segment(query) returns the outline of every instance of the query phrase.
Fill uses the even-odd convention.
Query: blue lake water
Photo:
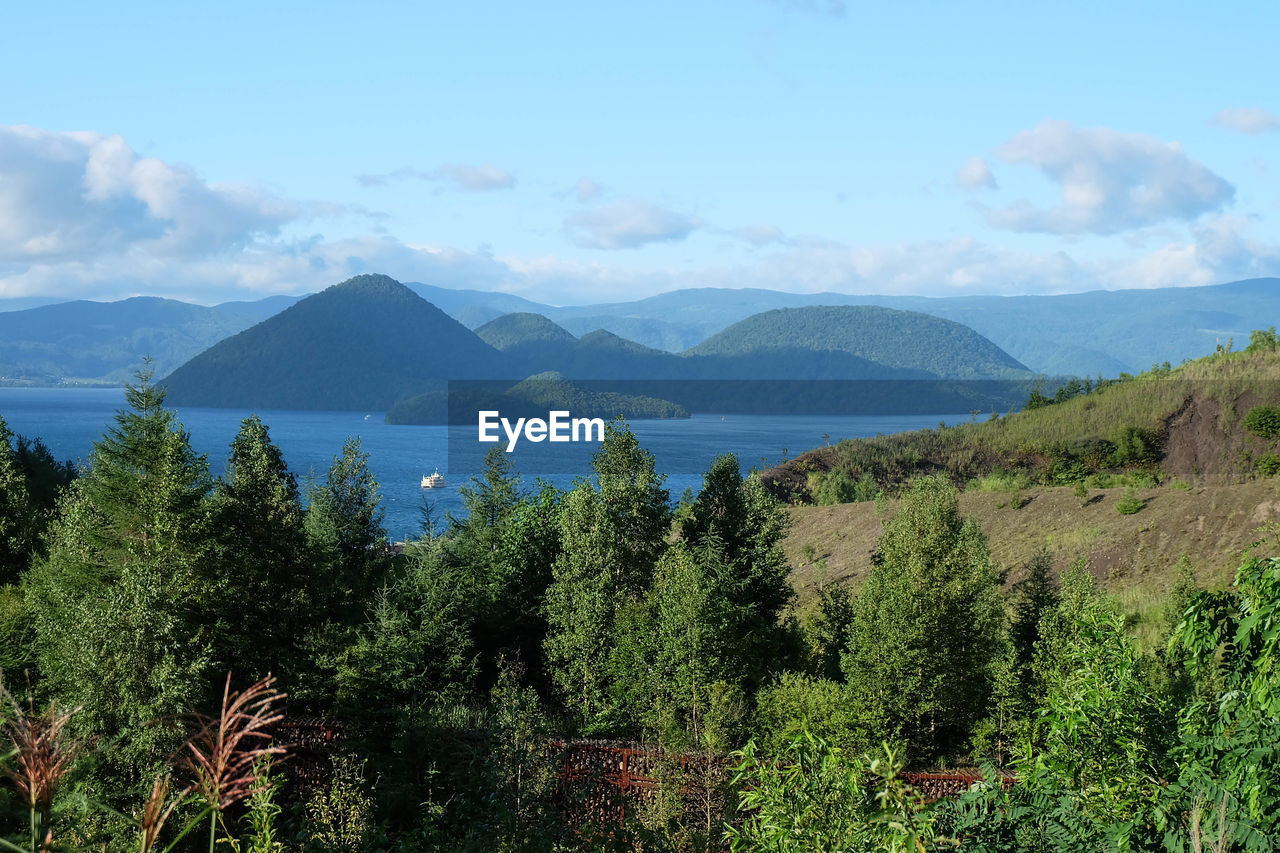
[[[418,534],[424,496],[433,503],[436,517],[462,509],[458,490],[467,476],[449,476],[446,488],[422,490],[421,477],[438,469],[447,476],[448,438],[445,426],[386,425],[382,413],[263,410],[257,412],[302,484],[311,476],[321,479],[348,436],[359,436],[383,495],[386,528],[394,540]],[[844,438],[870,436],[965,422],[971,415],[945,414],[937,415],[821,416],[756,415],[725,417],[698,414],[688,420],[635,421],[630,426],[643,446],[655,455],[658,471],[668,474],[666,484],[675,500],[687,488],[698,489],[709,461],[724,452],[736,453],[744,469],[769,465],[823,444],[826,434],[832,443]],[[42,439],[59,459],[87,461],[95,441],[112,425],[113,414],[124,406],[124,389],[46,389],[0,388],[0,414],[13,432]],[[207,455],[213,474],[222,475],[231,442],[248,410],[180,407],[176,410],[196,450]],[[583,470],[542,477],[563,488],[589,471]],[[519,471],[519,447],[513,456]]]

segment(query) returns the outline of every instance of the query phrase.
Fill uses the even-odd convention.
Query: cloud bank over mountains
[[[1107,288],[1204,284],[1280,272],[1280,247],[1257,236],[1257,217],[1236,209],[1237,187],[1174,143],[1138,133],[1045,120],[995,148],[991,159],[973,155],[953,176],[957,221],[971,223],[970,234],[862,243],[848,236],[794,234],[781,224],[704,215],[691,205],[614,192],[584,176],[566,190],[541,189],[492,164],[407,168],[357,178],[365,190],[413,180],[525,209],[528,191],[559,199],[561,211],[537,226],[546,236],[546,252],[526,257],[494,251],[501,234],[475,250],[434,244],[429,235],[393,236],[356,204],[287,199],[258,186],[206,181],[193,167],[141,155],[121,136],[0,125],[0,297],[109,298],[145,293],[207,302],[312,291],[355,274],[374,271],[444,286],[504,290],[559,304],[630,299],[677,287],[714,286],[897,294],[1048,293]],[[1252,134],[1265,131],[1269,115],[1237,110],[1214,123]],[[1007,178],[1021,172],[1048,180],[1052,194],[1026,198]],[[673,259],[674,247],[686,244],[704,249],[697,258]],[[1084,238],[1095,241],[1086,254],[1078,245]]]

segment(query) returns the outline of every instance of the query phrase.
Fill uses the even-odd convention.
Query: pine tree
[[[656,565],[667,545],[666,538],[671,522],[667,491],[655,471],[653,456],[642,449],[630,431],[617,423],[608,425],[604,442],[593,463],[596,484],[585,480],[565,496],[560,514],[560,546],[544,605],[548,628],[544,648],[548,667],[567,709],[588,732],[607,728],[617,717],[618,710],[610,696],[614,680],[606,665],[617,642],[616,625],[619,612],[641,601],[649,588]]]
[[[13,437],[4,420],[0,417],[0,586],[15,583],[27,568],[35,545],[32,536],[34,521],[34,509],[30,498],[27,479],[17,462],[11,443]]]
[[[115,425],[94,447],[88,470],[63,496],[61,516],[51,531],[50,553],[27,575],[27,601],[35,628],[37,658],[48,688],[62,706],[81,708],[74,721],[82,730],[114,742],[108,770],[120,782],[133,782],[172,751],[184,711],[201,704],[214,682],[210,602],[214,599],[215,561],[211,559],[208,498],[211,482],[205,458],[193,451],[173,412],[163,408],[163,391],[151,384],[150,371],[143,371],[125,393],[129,408],[118,413]]]
[[[736,458],[731,453],[715,458],[704,478],[704,484],[681,528],[682,538],[703,563],[714,587],[714,594],[726,603],[731,646],[735,651],[736,680],[750,692],[763,684],[771,670],[786,662],[783,653],[793,643],[788,628],[779,624],[781,614],[794,595],[788,579],[789,567],[780,546],[789,522],[784,508],[765,490],[758,477],[742,478]]]
[[[310,618],[303,646],[302,682],[293,694],[296,704],[320,712],[332,711],[337,700],[333,680],[350,646],[357,641],[356,631],[364,624],[371,601],[391,579],[389,572],[392,564],[388,550],[378,487],[358,438],[348,438],[329,470],[324,481],[311,487],[304,525],[309,554],[313,561]]]
[[[223,663],[251,681],[273,672],[290,688],[302,665],[298,645],[311,615],[314,562],[309,551],[304,524],[305,517],[295,476],[290,472],[278,447],[271,442],[268,429],[256,415],[245,419],[231,447],[225,478],[216,484],[213,509],[221,581],[218,612],[224,621],[219,655]]]
[[[388,563],[386,548],[387,540],[378,485],[368,465],[368,456],[362,449],[359,438],[348,438],[327,473],[325,481],[311,489],[304,525],[308,541],[320,564],[316,586],[318,615],[349,624],[358,620],[359,603],[383,583]]]

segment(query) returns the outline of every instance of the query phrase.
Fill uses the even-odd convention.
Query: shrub
[[[1140,511],[1145,507],[1145,500],[1138,496],[1137,492],[1132,488],[1128,488],[1117,502],[1116,507],[1117,511],[1123,515],[1130,515],[1135,514]]]
[[[1121,428],[1116,434],[1114,444],[1116,449],[1111,453],[1110,464],[1115,467],[1149,464],[1159,459],[1159,436],[1152,430],[1134,426]]]
[[[1265,476],[1270,477],[1274,476],[1280,472],[1280,456],[1275,453],[1266,453],[1257,459],[1257,465],[1259,472]]]
[[[934,824],[934,812],[901,778],[902,760],[886,747],[879,758],[854,757],[812,735],[800,734],[791,739],[779,760],[758,756],[754,742],[735,754],[734,783],[739,786],[739,812],[744,818],[740,827],[729,828],[726,839],[734,853],[852,853],[873,850],[900,853],[930,849],[940,840]]]
[[[1250,410],[1244,418],[1244,426],[1250,432],[1263,438],[1272,439],[1280,437],[1280,407],[1272,406],[1258,406]]]
[[[818,505],[829,505],[854,502],[872,501],[882,492],[873,475],[865,473],[855,481],[848,472],[842,469],[835,469],[817,479],[817,489],[813,489],[814,483],[811,475],[810,488]]]

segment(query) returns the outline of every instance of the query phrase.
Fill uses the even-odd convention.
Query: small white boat
[[[431,475],[423,475],[421,482],[421,488],[426,489],[431,489],[445,486],[445,477],[437,470]]]

